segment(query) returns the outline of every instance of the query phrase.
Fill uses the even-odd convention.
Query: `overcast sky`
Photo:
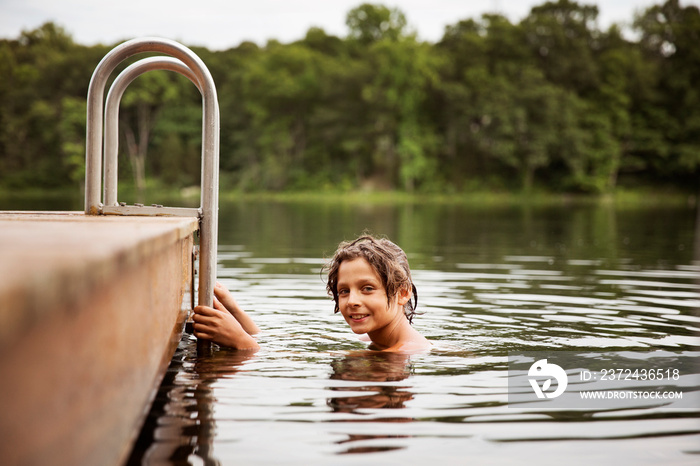
[[[406,15],[408,23],[417,31],[420,39],[435,42],[442,37],[445,25],[454,24],[461,19],[476,18],[487,12],[499,12],[514,22],[518,22],[529,13],[531,6],[544,4],[545,0],[396,0],[391,1],[353,0],[78,0],[0,0],[0,38],[16,38],[24,30],[32,30],[50,20],[65,28],[75,41],[84,45],[111,44],[139,36],[159,36],[177,40],[191,46],[199,45],[218,50],[234,47],[247,39],[263,46],[269,38],[286,43],[303,38],[310,27],[322,27],[327,33],[346,37],[345,16],[349,10],[365,2],[383,4],[390,7],[398,7]],[[605,30],[612,23],[631,23],[634,12],[655,4],[661,4],[664,0],[580,0],[580,4],[597,4],[599,9],[599,26]],[[700,0],[681,0],[681,5],[699,4]]]

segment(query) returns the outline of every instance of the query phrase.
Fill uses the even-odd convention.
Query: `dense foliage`
[[[387,188],[414,191],[457,192],[474,189],[530,189],[537,186],[557,191],[602,193],[614,190],[619,184],[676,185],[684,189],[697,189],[700,170],[700,12],[696,6],[682,6],[675,0],[651,7],[634,19],[634,41],[625,37],[617,25],[604,32],[597,27],[598,7],[565,0],[535,6],[527,17],[515,25],[499,14],[459,21],[447,27],[439,43],[420,42],[410,30],[401,10],[365,3],[347,13],[348,37],[339,38],[312,27],[303,39],[287,44],[270,41],[263,47],[247,42],[224,52],[193,48],[208,66],[216,82],[221,110],[221,164],[223,189],[259,190]],[[17,40],[0,40],[0,188],[55,187],[79,184],[83,180],[86,96],[92,70],[111,47],[77,45],[63,28],[49,22],[36,30],[23,32]],[[142,186],[145,175],[177,187],[199,184],[201,99],[195,87],[184,77],[165,71],[152,71],[137,79],[128,89],[121,104],[120,175]]]

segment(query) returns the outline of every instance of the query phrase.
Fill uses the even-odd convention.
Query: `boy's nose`
[[[351,290],[349,293],[348,298],[348,305],[352,307],[355,307],[359,305],[359,293],[356,291]]]

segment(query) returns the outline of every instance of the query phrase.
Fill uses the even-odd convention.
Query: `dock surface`
[[[0,394],[0,448],[4,464],[73,464],[110,465],[124,463],[160,381],[179,340],[186,315],[191,306],[194,232],[199,228],[197,218],[88,216],[78,212],[48,213],[0,212]]]

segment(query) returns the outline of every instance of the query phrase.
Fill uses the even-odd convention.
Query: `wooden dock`
[[[3,465],[120,465],[126,460],[181,335],[187,312],[190,308],[193,279],[193,236],[198,227],[197,218],[88,216],[77,212],[53,213],[24,213],[0,212],[0,451]]]

